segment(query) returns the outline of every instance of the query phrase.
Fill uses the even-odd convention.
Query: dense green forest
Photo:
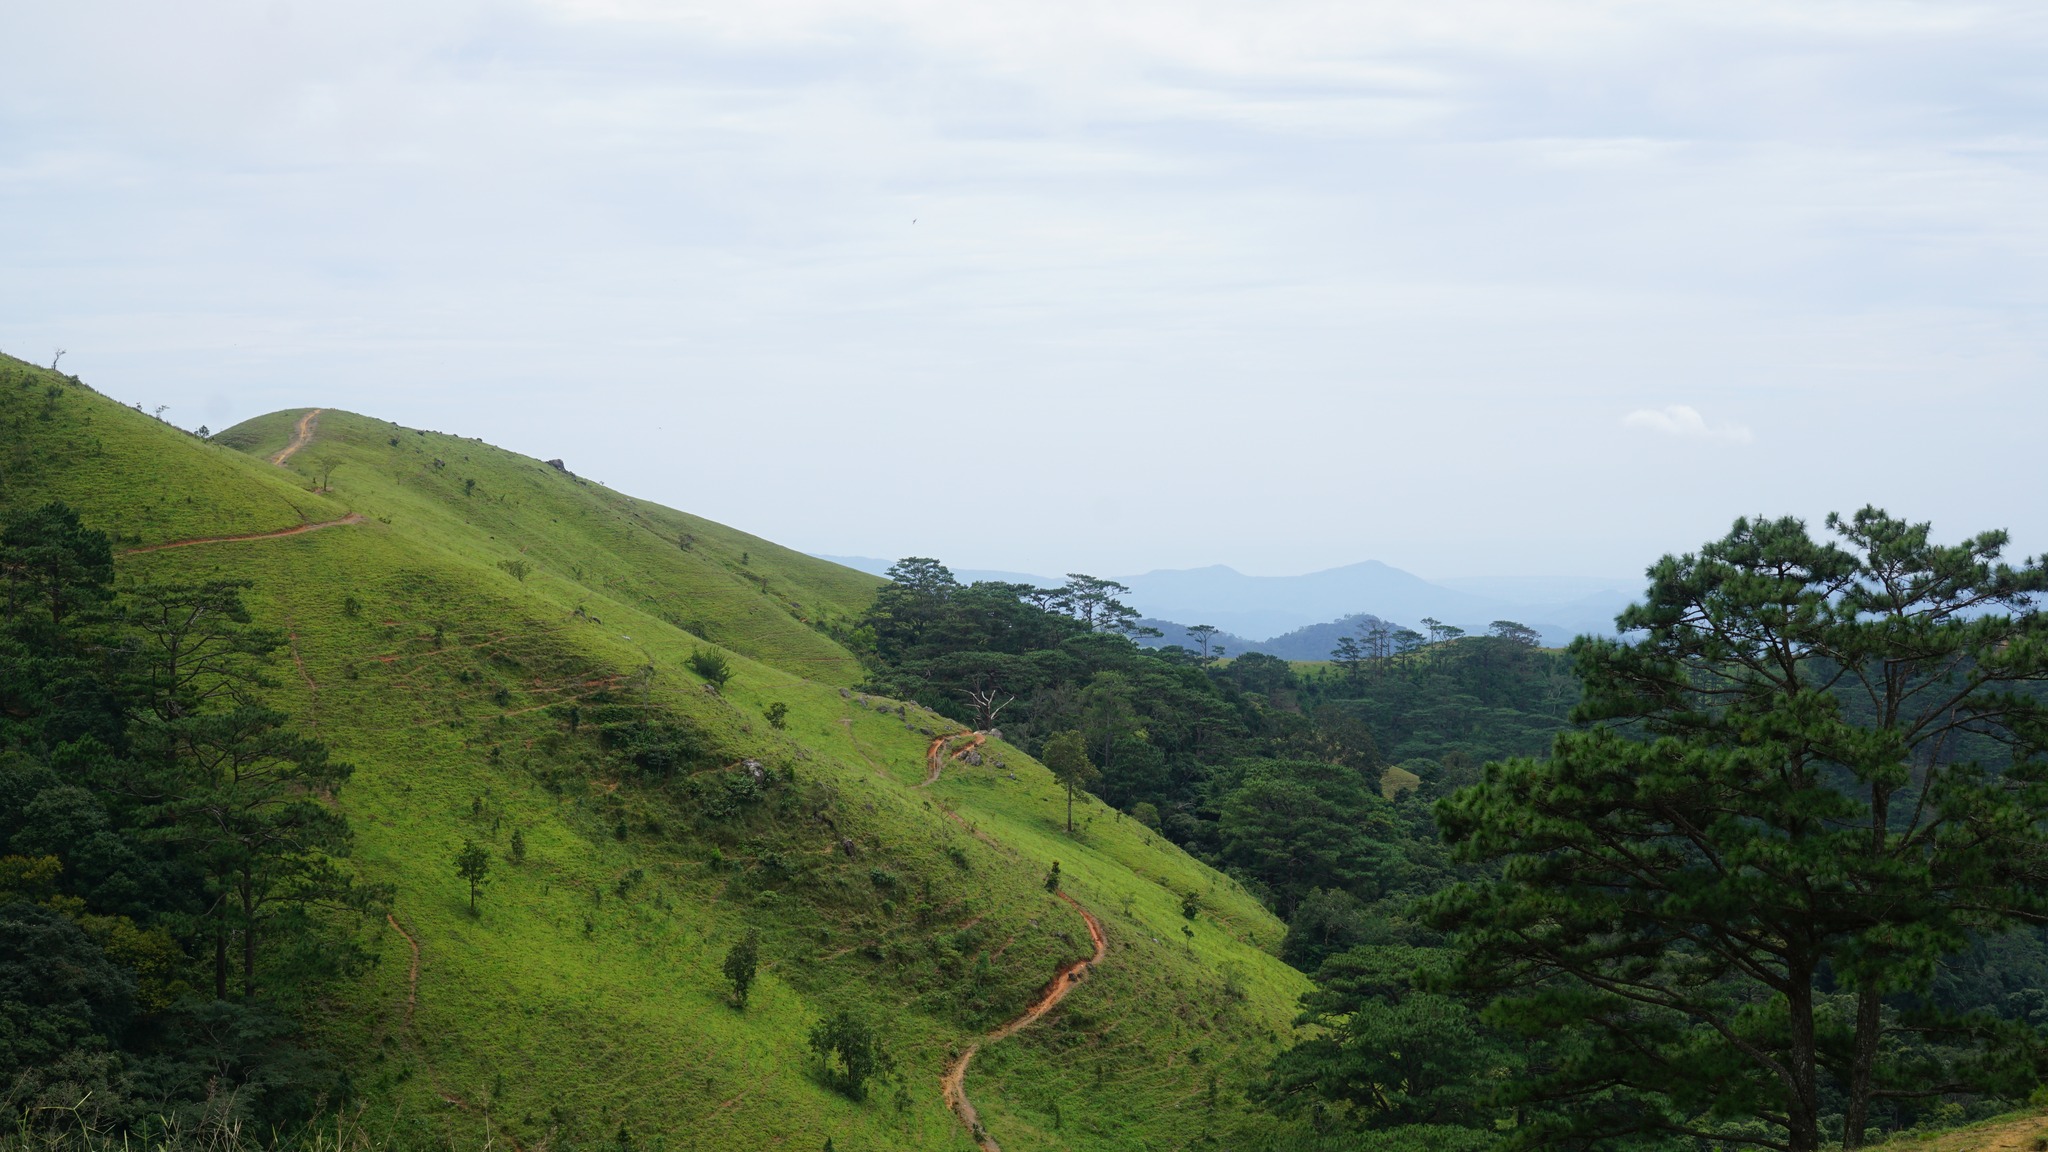
[[[235,580],[115,587],[110,540],[60,504],[10,517],[0,537],[0,928],[0,1097],[13,1113],[57,1099],[82,1113],[78,1122],[140,1135],[197,1125],[207,1113],[232,1112],[264,1131],[294,1127],[346,1095],[347,1081],[335,1061],[302,1039],[297,1012],[334,980],[358,973],[368,959],[353,929],[387,907],[389,889],[358,883],[347,866],[352,830],[328,801],[347,783],[352,770],[254,696],[264,658],[284,643],[281,633],[252,625]]]
[[[1281,953],[1317,980],[1302,1004],[1306,1037],[1274,1061],[1259,1098],[1293,1126],[1275,1148],[1819,1148],[1991,1114],[2036,1090],[2047,1067],[2048,853],[2042,680],[2048,676],[2048,632],[2034,599],[2048,586],[2041,564],[2006,565],[1997,532],[1943,548],[1926,531],[1867,509],[1817,543],[1798,521],[1739,522],[1728,538],[1653,568],[1647,600],[1618,621],[1628,637],[1545,651],[1513,620],[1475,636],[1431,623],[1428,635],[1376,626],[1305,670],[1260,654],[1224,661],[1181,647],[1145,650],[1116,583],[1078,575],[1060,589],[956,581],[936,560],[903,560],[862,625],[875,686],[1038,749],[1077,738],[1088,758],[1075,772],[1104,800],[1234,875],[1290,923]]]

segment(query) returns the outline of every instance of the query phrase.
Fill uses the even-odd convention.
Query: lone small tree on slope
[[[1087,755],[1085,739],[1078,731],[1069,730],[1054,734],[1045,745],[1042,760],[1067,792],[1067,832],[1073,832],[1072,810],[1075,796],[1101,777]]]
[[[823,1073],[835,1088],[856,1101],[865,1099],[867,1081],[878,1076],[887,1078],[894,1070],[893,1060],[883,1047],[875,1029],[864,1020],[842,1009],[833,1016],[813,1026],[809,1036],[809,1047],[820,1059]]]
[[[472,840],[465,840],[463,849],[455,856],[457,875],[469,884],[469,904],[472,915],[476,915],[476,901],[478,893],[488,876],[490,861],[488,851]]]
[[[723,974],[731,986],[731,1000],[737,1008],[744,1010],[747,1004],[751,986],[757,976],[759,937],[757,931],[749,930],[728,952],[723,963]]]

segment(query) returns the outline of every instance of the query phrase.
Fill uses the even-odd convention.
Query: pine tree
[[[1498,862],[1500,879],[1458,887],[1434,899],[1430,919],[1458,935],[1458,986],[1495,995],[1490,1017],[1530,1036],[1561,1038],[1556,1064],[1509,1085],[1510,1102],[1531,1109],[1517,1143],[1593,1145],[1629,1132],[1703,1136],[1766,1131],[1792,1152],[1820,1148],[1831,1111],[1840,1107],[1843,1148],[1861,1147],[1874,1114],[1895,1098],[1987,1091],[2025,1096],[2048,1063],[2032,1030],[1944,1014],[1927,994],[1941,960],[1984,936],[2048,917],[2048,629],[2033,599],[2048,588],[2043,563],[2003,564],[2004,533],[1988,532],[1951,547],[1930,543],[1928,528],[1871,509],[1827,521],[1840,543],[1815,541],[1799,520],[1739,521],[1724,539],[1654,566],[1647,600],[1618,619],[1628,640],[1581,638],[1572,649],[1586,687],[1579,729],[1558,737],[1551,758],[1489,765],[1485,781],[1439,805],[1438,824],[1467,859]]]

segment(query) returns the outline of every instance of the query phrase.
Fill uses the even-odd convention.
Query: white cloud
[[[1698,410],[1688,405],[1670,405],[1660,409],[1641,409],[1628,413],[1621,421],[1626,427],[1644,429],[1675,438],[1747,444],[1754,439],[1753,431],[1745,425],[1734,423],[1709,424]]]

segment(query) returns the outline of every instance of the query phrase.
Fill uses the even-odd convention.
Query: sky
[[[73,371],[103,392],[215,430],[276,408],[339,407],[551,457],[612,486],[818,553],[939,556],[964,567],[1121,573],[1218,563],[1283,575],[1375,558],[1431,577],[1620,576],[1718,535],[1742,513],[1821,515],[1874,502],[1953,536],[2009,527],[2018,552],[2048,551],[2041,445],[2048,399],[2048,7],[2036,3],[1189,0],[943,0],[182,1],[0,5],[0,350]]]

